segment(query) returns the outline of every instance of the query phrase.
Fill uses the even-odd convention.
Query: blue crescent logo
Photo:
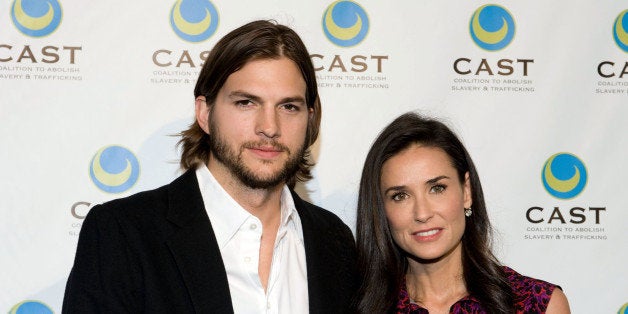
[[[357,45],[365,39],[369,30],[369,19],[364,9],[355,2],[346,0],[340,0],[334,2],[328,6],[323,15],[322,24],[325,35],[332,43],[342,47],[349,47]]]
[[[613,36],[616,43],[624,52],[628,52],[628,10],[624,10],[619,14],[614,23],[613,28]]]
[[[120,193],[129,190],[138,180],[140,172],[140,168],[138,160],[132,152],[123,147],[114,145],[104,147],[97,151],[90,164],[90,177],[96,186],[103,191],[110,193]]]
[[[35,37],[42,37],[50,34],[57,29],[61,22],[62,18],[62,12],[60,4],[57,0],[15,0],[11,7],[11,17],[14,24],[19,31],[28,36]]]
[[[219,20],[218,13],[214,5],[208,0],[177,0],[172,9],[170,15],[170,23],[172,28],[181,39],[191,42],[202,42],[212,36],[217,30]]]
[[[557,153],[550,157],[543,166],[542,175],[542,181],[545,188],[550,195],[560,199],[570,199],[575,197],[583,191],[587,182],[587,171],[582,161],[577,157],[569,153]]]
[[[510,44],[514,37],[515,31],[515,23],[513,17],[504,7],[492,4],[479,7],[472,16],[469,26],[471,36],[473,40],[480,48],[491,51],[501,50]]]
[[[45,304],[39,301],[27,300],[29,301],[24,301],[17,304],[9,311],[9,314],[53,314],[52,309]]]

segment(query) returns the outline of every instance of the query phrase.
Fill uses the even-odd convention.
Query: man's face
[[[235,178],[248,187],[258,189],[271,188],[283,183],[294,174],[305,149],[306,133],[310,113],[305,100],[306,84],[296,64],[289,59],[283,57],[279,59],[266,59],[250,61],[243,67],[229,76],[218,93],[215,102],[210,110],[203,101],[201,107],[197,98],[197,117],[199,123],[212,139],[211,144],[212,152],[207,166],[220,183],[226,183]]]

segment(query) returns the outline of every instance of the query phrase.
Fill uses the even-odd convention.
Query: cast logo
[[[512,15],[503,7],[493,4],[487,4],[476,9],[472,15],[469,24],[470,36],[475,44],[482,49],[490,52],[494,52],[505,48],[514,40],[516,26]],[[460,75],[487,76],[491,77],[498,76],[528,76],[535,59],[527,58],[489,58],[473,59],[469,57],[460,57],[453,61],[453,70]],[[455,83],[463,83],[452,86],[452,90],[468,90],[506,92],[534,92],[533,80],[502,79],[496,78],[489,80],[456,80]]]
[[[125,148],[120,146],[113,145],[100,148],[92,159],[90,165],[90,177],[96,186],[103,191],[110,193],[120,193],[129,190],[138,180],[140,172],[140,168],[138,160],[132,152]]]
[[[618,314],[628,314],[628,303],[625,304],[619,309]]]
[[[355,53],[331,54],[314,53],[310,55],[315,71],[321,73],[317,75],[318,87],[353,88],[387,89],[390,85],[385,74],[384,63],[389,59],[388,55],[371,52]],[[348,0],[340,0],[332,3],[323,11],[322,22],[323,32],[330,42],[340,47],[346,48],[358,45],[365,39],[370,29],[370,21],[364,8],[354,1]]]
[[[587,171],[582,161],[574,155],[567,153],[558,153],[551,156],[546,162],[543,167],[542,174],[542,179],[543,185],[548,193],[553,196],[560,199],[570,199],[575,197],[583,191],[587,182]]]
[[[587,169],[581,159],[571,153],[563,152],[559,152],[549,157],[544,164],[541,171],[542,183],[546,191],[552,196],[561,200],[573,199],[583,191],[587,183],[588,175]],[[539,206],[532,206],[526,212],[526,218],[528,222],[535,224],[545,223],[548,224],[558,223],[562,225],[582,224],[593,219],[595,225],[600,225],[602,213],[606,212],[606,207],[602,206],[590,206],[576,205],[572,204],[570,209],[561,208],[560,203],[552,206],[553,210]],[[587,229],[577,228],[576,232],[584,231],[598,233],[595,237],[597,239],[605,239],[604,228],[591,228]],[[566,226],[564,230],[558,227],[557,231],[575,231]],[[568,238],[571,235],[562,235]]]
[[[334,2],[328,6],[323,15],[322,24],[323,30],[327,38],[333,43],[342,47],[351,47],[357,45],[365,39],[369,30],[369,20],[365,10],[360,5],[353,1],[345,0],[340,0]]]
[[[172,9],[170,15],[170,23],[172,28],[181,39],[191,42],[201,42],[209,38],[216,32],[219,21],[218,13],[214,5],[208,0],[177,0]]]
[[[615,42],[620,49],[628,53],[628,10],[624,10],[618,15],[613,24],[613,37]],[[619,78],[621,79],[628,75],[628,62],[618,62],[606,60],[599,63],[597,67],[597,72],[600,77],[607,78]],[[614,88],[617,87],[624,87],[623,82],[616,86],[617,82],[610,82],[600,81],[597,86],[604,86],[604,88],[600,88],[596,90],[596,93],[609,93],[626,95],[626,90],[622,88]]]
[[[515,23],[511,14],[503,7],[493,4],[490,4],[479,7],[472,16],[469,26],[470,33],[473,40],[480,48],[491,51],[501,50],[510,44],[514,37],[515,31]]]
[[[53,314],[52,309],[45,304],[39,301],[27,300],[28,301],[23,301],[15,305],[9,312],[9,314]]]
[[[62,12],[60,4],[57,0],[14,0],[12,5],[10,14],[13,22],[17,29],[22,33],[31,37],[42,37],[50,34],[57,29],[61,22],[62,18]]]
[[[616,43],[624,52],[628,52],[628,10],[624,10],[619,14],[614,23],[613,28],[613,36]]]

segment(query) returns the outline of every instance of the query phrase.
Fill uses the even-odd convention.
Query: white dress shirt
[[[203,201],[214,231],[226,270],[234,313],[309,313],[306,263],[301,222],[288,187],[284,186],[281,196],[281,219],[275,242],[266,293],[259,278],[258,267],[262,230],[261,221],[240,206],[220,185],[205,165],[196,168],[196,173]]]

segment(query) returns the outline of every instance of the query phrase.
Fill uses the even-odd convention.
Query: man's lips
[[[249,151],[250,150],[255,154],[263,158],[272,158],[277,156],[281,154],[283,151],[282,149],[277,147],[271,146],[262,146],[260,147],[249,147]]]

